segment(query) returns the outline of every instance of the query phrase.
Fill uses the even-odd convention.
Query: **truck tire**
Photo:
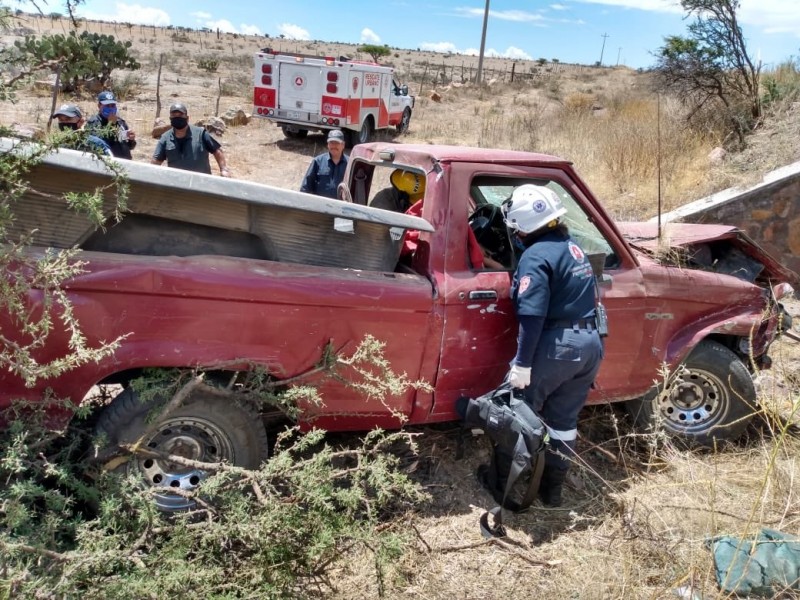
[[[142,445],[166,453],[204,462],[225,462],[248,469],[257,469],[267,457],[267,439],[266,430],[257,412],[239,403],[233,403],[199,391],[195,393],[170,414],[163,417],[157,428],[142,441]],[[163,489],[154,495],[156,506],[165,513],[192,509],[196,505],[193,500],[169,493],[170,488],[179,488],[187,491],[195,489],[208,474],[203,470],[176,464],[160,459],[133,456],[113,471],[125,474],[134,474],[141,479],[142,485]],[[132,444],[150,427],[148,416],[153,409],[166,403],[165,397],[142,403],[134,389],[128,388],[115,397],[99,418],[95,432],[113,446]]]
[[[411,114],[411,108],[406,107],[403,112],[400,122],[397,124],[396,129],[399,134],[403,134],[407,133],[410,125]]]
[[[674,386],[665,393],[659,393],[658,386],[639,399],[629,401],[626,406],[636,426],[644,428],[658,427],[675,437],[697,446],[712,447],[716,442],[735,441],[743,432],[756,411],[756,394],[753,380],[746,366],[736,354],[718,342],[705,339],[692,351],[675,377]]]
[[[359,131],[349,130],[351,146],[368,143],[373,138],[374,125],[372,117],[371,115],[366,117]]]
[[[307,129],[303,129],[292,127],[282,126],[282,130],[284,135],[287,139],[302,139],[306,138],[309,132]]]

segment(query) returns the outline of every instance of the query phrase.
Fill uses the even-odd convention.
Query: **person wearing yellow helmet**
[[[424,197],[425,189],[425,175],[401,169],[395,169],[390,176],[392,186],[379,191],[371,201],[370,207],[399,212],[405,212]]]

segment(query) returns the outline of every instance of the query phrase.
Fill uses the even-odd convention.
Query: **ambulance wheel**
[[[360,144],[367,144],[372,138],[374,126],[372,117],[368,116],[362,124],[360,131],[351,131],[351,145],[354,146]]]
[[[716,442],[734,441],[741,436],[756,411],[756,394],[753,380],[746,366],[738,356],[720,343],[710,340],[704,340],[697,345],[674,375],[669,388],[655,387],[642,398],[628,402],[627,407],[637,426],[645,428],[659,428],[668,434],[696,446],[713,447]]]
[[[410,124],[411,114],[411,108],[405,108],[402,115],[401,120],[396,127],[398,133],[403,134],[407,133]]]
[[[307,137],[308,133],[308,129],[292,128],[284,126],[282,129],[285,137],[289,139],[303,139]]]

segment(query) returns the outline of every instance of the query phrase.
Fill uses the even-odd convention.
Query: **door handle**
[[[496,291],[492,290],[476,290],[469,292],[469,300],[497,300],[498,296]]]

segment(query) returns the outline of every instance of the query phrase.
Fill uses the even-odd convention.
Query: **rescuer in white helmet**
[[[511,293],[519,323],[517,351],[506,379],[512,387],[524,390],[524,398],[547,425],[550,439],[538,495],[546,506],[560,506],[562,499],[562,487],[575,446],[578,414],[585,402],[600,365],[603,354],[603,343],[597,329],[595,279],[589,260],[579,245],[571,238],[565,225],[560,220],[567,212],[558,195],[548,187],[525,183],[517,187],[502,208],[505,223],[525,248],[513,278]]]

